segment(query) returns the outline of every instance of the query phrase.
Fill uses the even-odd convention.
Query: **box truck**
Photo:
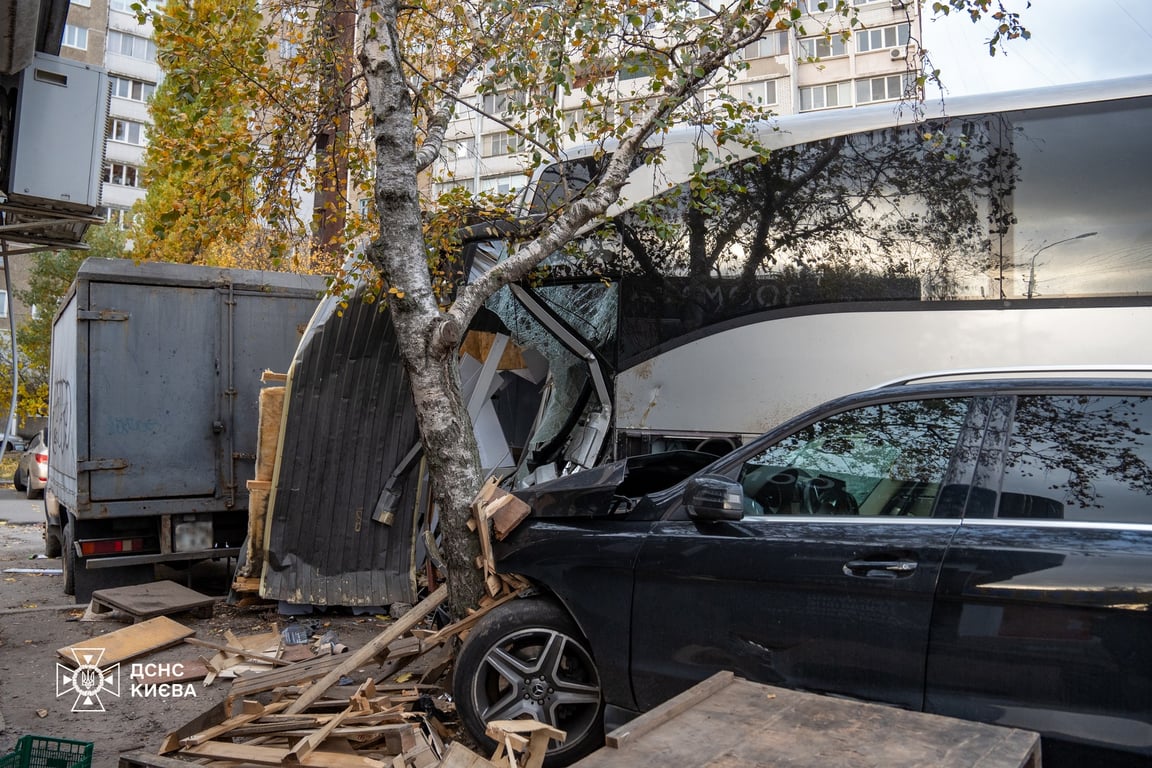
[[[83,264],[53,323],[49,417],[49,477],[45,497],[47,554],[62,556],[66,592],[85,603],[95,589],[151,581],[156,563],[179,564],[238,555],[247,531],[248,492],[246,482],[254,477],[261,372],[285,370],[324,288],[323,278],[293,274],[91,258]]]

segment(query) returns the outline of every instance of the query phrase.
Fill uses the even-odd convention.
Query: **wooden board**
[[[459,742],[452,742],[448,747],[447,751],[441,763],[440,768],[496,768],[495,764],[468,749]]]
[[[102,668],[131,659],[149,652],[175,645],[194,634],[194,630],[164,616],[159,616],[125,628],[81,641],[57,650],[57,654],[67,663],[75,666],[79,663],[92,663]],[[85,661],[85,657],[92,657],[90,662]]]
[[[690,690],[608,735],[607,740],[620,746],[606,746],[574,764],[576,768],[665,768],[670,765],[686,767],[733,768],[779,765],[794,768],[824,768],[841,765],[867,768],[1040,768],[1039,736],[1032,732],[756,684],[724,673],[700,684],[702,690]]]
[[[210,608],[216,599],[193,590],[171,581],[166,580],[151,583],[97,590],[92,593],[93,607],[102,606],[112,609],[118,609],[133,616],[138,620],[199,609]]]

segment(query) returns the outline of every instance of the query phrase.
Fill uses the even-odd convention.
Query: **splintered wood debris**
[[[137,752],[121,756],[120,767],[172,768],[192,761],[219,766],[310,766],[339,768],[540,768],[550,740],[563,740],[565,733],[530,719],[490,723],[489,734],[499,745],[492,757],[477,755],[456,739],[454,706],[445,694],[454,653],[452,640],[466,635],[488,611],[519,596],[530,584],[519,577],[496,573],[489,540],[492,525],[499,540],[526,516],[525,504],[488,483],[473,504],[475,530],[480,538],[482,554],[476,565],[483,572],[488,593],[468,616],[438,630],[422,627],[446,598],[447,586],[442,585],[361,648],[344,653],[289,660],[282,656],[277,635],[238,637],[227,633],[224,642],[186,641],[217,653],[205,662],[210,672],[220,677],[238,670],[224,703],[167,735],[157,755]]]

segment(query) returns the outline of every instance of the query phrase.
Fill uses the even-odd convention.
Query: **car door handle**
[[[844,565],[843,570],[846,575],[879,578],[896,578],[909,575],[917,569],[918,563],[914,561],[905,559],[897,560],[856,560],[850,561]]]

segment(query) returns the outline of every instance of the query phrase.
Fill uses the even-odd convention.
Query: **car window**
[[[995,515],[1001,518],[1152,524],[1152,507],[1148,500],[1152,493],[1152,398],[1129,396],[1022,396],[1017,399],[1011,434],[1008,439],[1000,494]]]
[[[780,514],[930,516],[971,404],[971,398],[946,398],[870,405],[824,418],[777,442],[744,463],[739,476],[745,495],[746,515]]]

